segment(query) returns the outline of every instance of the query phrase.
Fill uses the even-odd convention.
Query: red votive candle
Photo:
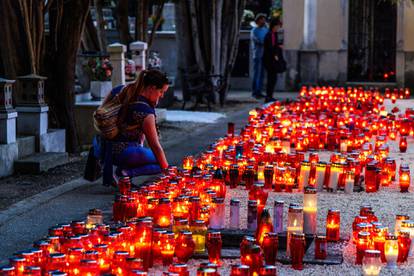
[[[162,261],[164,266],[167,266],[173,263],[174,252],[175,246],[175,242],[174,233],[172,232],[167,232],[161,235],[161,253]]]
[[[273,232],[267,232],[264,237],[262,244],[262,248],[264,256],[265,264],[268,265],[274,265],[276,261],[277,257],[278,245],[278,234]]]
[[[250,190],[253,185],[255,177],[255,171],[253,166],[247,166],[245,170],[243,175],[243,179],[245,183],[245,186],[246,190]]]
[[[131,185],[130,178],[126,176],[127,177],[121,177],[118,182],[118,186],[120,194],[123,195],[128,195],[131,189]]]
[[[222,241],[221,237],[221,233],[217,231],[212,231],[207,233],[206,247],[208,252],[209,260],[212,263],[214,263],[218,265],[221,265],[221,260],[220,262],[221,257]]]
[[[373,241],[375,250],[376,250],[380,251],[381,257],[381,261],[385,263],[386,261],[384,249],[385,241],[385,237],[388,231],[388,228],[384,226],[377,226],[377,227],[373,229]]]
[[[315,259],[319,259],[323,260],[326,259],[327,255],[327,241],[326,236],[316,236],[315,239]]]
[[[270,214],[268,210],[266,209],[264,209],[261,214],[258,221],[258,226],[256,230],[256,239],[260,247],[261,245],[262,247],[264,236],[265,238],[266,233],[271,232],[273,232],[273,225],[272,223]]]
[[[356,259],[355,264],[360,265],[362,264],[363,256],[364,258],[365,250],[369,250],[370,238],[370,233],[368,232],[359,232],[358,235],[358,241],[356,247]]]
[[[398,234],[398,257],[397,261],[400,263],[402,263],[406,261],[407,260],[411,244],[411,242],[410,233],[407,231],[400,231]]]
[[[231,270],[230,276],[249,276],[249,266],[245,265],[232,265]]]
[[[293,233],[290,242],[290,251],[292,264],[292,268],[296,270],[303,270],[303,259],[305,252],[305,235],[302,233]]]
[[[400,191],[403,193],[404,192],[408,192],[410,184],[410,173],[409,169],[404,169],[403,167],[400,171],[399,182],[400,187]]]
[[[258,275],[261,267],[262,267],[263,263],[263,258],[262,256],[260,247],[257,245],[251,245],[247,250],[247,252],[244,258],[244,263],[242,264],[248,265],[250,268],[250,275]]]
[[[259,272],[259,276],[276,276],[277,274],[277,270],[276,266],[272,265],[264,265],[266,266],[261,267]]]
[[[400,152],[405,153],[407,149],[407,140],[405,136],[402,136],[400,139],[399,144],[399,148]]]
[[[240,179],[239,166],[236,164],[232,164],[229,170],[230,188],[232,189],[237,188],[238,184],[239,186]]]
[[[178,236],[176,243],[175,250],[175,254],[177,258],[179,263],[186,263],[194,253],[195,247],[195,243],[192,237],[192,232],[186,231],[181,231]]]
[[[340,237],[340,212],[339,210],[335,210],[329,209],[331,210],[328,210],[326,225],[326,236],[328,241],[335,241],[333,242],[339,241]]]
[[[273,178],[274,170],[272,165],[266,165],[264,169],[264,188],[267,189],[271,190],[272,188],[273,182]]]
[[[249,248],[256,243],[256,239],[254,237],[248,236],[244,236],[241,243],[240,244],[240,252],[241,260],[242,264],[246,264],[244,262],[244,260],[247,255]]]
[[[183,276],[187,276],[191,275],[189,273],[187,264],[183,263],[177,263],[170,265],[170,266],[168,271],[174,274],[174,275]]]

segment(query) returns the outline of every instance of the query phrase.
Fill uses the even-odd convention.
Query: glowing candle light
[[[408,220],[411,218],[408,215],[404,214],[397,214],[396,217],[394,231],[394,235],[398,236],[399,232],[400,232],[402,224],[403,221]]]
[[[264,209],[261,214],[259,220],[258,226],[256,232],[256,239],[259,245],[262,246],[263,241],[266,234],[266,233],[271,232],[273,232],[273,225],[272,223],[270,214],[268,210],[266,209]]]
[[[340,211],[331,209],[329,210],[328,211],[326,225],[326,236],[328,241],[339,241],[340,237]]]
[[[316,234],[317,218],[317,196],[316,189],[312,188],[306,188],[304,192],[303,207],[303,217],[304,229],[303,229],[305,234]]]
[[[364,256],[362,263],[362,269],[364,273],[365,276],[374,276],[379,275],[380,271],[381,271],[381,267],[380,252],[377,250],[366,250]]]
[[[398,250],[398,241],[397,236],[391,234],[387,234],[385,238],[385,244],[384,246],[385,256],[387,264],[387,268],[392,269],[393,269],[397,268]]]
[[[291,238],[294,233],[302,233],[303,231],[303,208],[296,205],[291,206],[293,205],[289,206],[288,214],[287,235],[287,248],[286,253],[287,251],[287,256],[290,256],[291,249],[290,247],[291,243],[290,242]]]
[[[408,192],[410,184],[410,171],[406,169],[402,169],[400,172],[399,180],[400,190],[403,194],[403,192]]]
[[[407,149],[407,140],[405,136],[402,136],[400,139],[399,144],[399,148],[400,152],[405,153]]]
[[[326,169],[326,163],[324,162],[320,162],[316,164],[315,184],[316,187],[319,192],[323,190],[325,177]]]

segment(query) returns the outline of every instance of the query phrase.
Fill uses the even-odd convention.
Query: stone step
[[[41,153],[37,153],[27,157],[15,161],[14,165],[14,169],[15,173],[28,174],[37,174],[67,163],[68,163],[69,159],[68,157],[68,153],[64,152],[43,152]]]
[[[19,159],[35,154],[36,150],[36,137],[34,136],[19,136],[21,137],[17,137],[18,151],[18,155]]]

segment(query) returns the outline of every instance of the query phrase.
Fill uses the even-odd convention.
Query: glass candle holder
[[[49,255],[47,263],[45,267],[45,271],[49,271],[58,270],[62,271],[65,269],[66,265],[66,255],[61,253],[54,253]]]
[[[273,226],[270,214],[268,210],[266,209],[265,208],[262,212],[258,221],[258,226],[256,232],[256,239],[258,243],[259,246],[262,246],[263,240],[267,232],[273,232]]]
[[[408,192],[410,184],[410,170],[404,169],[403,168],[400,172],[399,178],[399,182],[400,190],[403,194],[403,192]]]
[[[263,266],[263,257],[261,253],[261,248],[257,245],[253,245],[249,246],[246,253],[242,258],[242,262],[244,265],[248,265],[250,269],[250,275],[258,275],[261,267]]]
[[[207,233],[207,237],[206,246],[208,253],[209,262],[214,263],[218,265],[221,265],[221,254],[222,244],[221,233],[217,231],[211,231]]]
[[[274,232],[279,233],[283,231],[283,215],[284,201],[275,200],[274,205],[273,214]]]
[[[171,232],[166,231],[168,232],[162,234],[161,237],[161,254],[162,262],[164,266],[167,266],[173,263],[174,252],[175,248],[175,241],[174,234],[175,233]]]
[[[225,207],[224,198],[220,198],[216,197],[213,200],[214,207],[210,215],[209,223],[211,223],[209,225],[211,229],[220,229],[224,228],[225,224]]]
[[[274,171],[273,165],[266,165],[264,169],[264,188],[267,189],[271,190],[273,185],[273,181]]]
[[[402,263],[406,261],[408,257],[410,246],[411,248],[411,242],[410,233],[407,231],[403,230],[399,232],[398,237],[398,257],[397,259],[398,263]]]
[[[172,215],[174,220],[179,219],[187,219],[189,214],[188,206],[186,203],[186,198],[183,196],[178,196],[174,198],[172,205]]]
[[[261,267],[259,272],[259,276],[276,276],[277,274],[277,270],[276,266],[272,265],[264,265],[266,266]]]
[[[314,188],[307,187],[304,192],[303,207],[304,234],[315,234],[316,232],[317,220],[317,196],[316,189]]]
[[[111,265],[111,272],[113,275],[120,276],[124,275],[128,272],[127,271],[126,261],[129,256],[129,253],[125,251],[116,251],[113,256],[112,262]]]
[[[256,240],[254,237],[250,236],[244,236],[240,244],[240,252],[241,260],[242,264],[246,264],[244,263],[244,259],[247,255],[249,249],[252,245],[256,244]]]
[[[360,265],[362,264],[363,256],[364,258],[365,251],[369,249],[370,241],[370,233],[368,232],[359,232],[358,235],[358,240],[356,246],[356,259],[355,264]]]
[[[414,255],[414,244],[413,239],[414,241],[414,221],[410,220],[407,220],[402,222],[401,228],[402,232],[403,230],[409,232],[410,234],[411,243],[409,251],[408,257],[413,257]]]
[[[99,268],[98,264],[96,260],[86,259],[82,259],[84,260],[81,260],[79,268],[80,272],[80,275],[99,275]]]
[[[287,256],[291,256],[291,250],[290,245],[291,245],[290,241],[293,234],[298,233],[296,234],[303,233],[303,208],[296,205],[293,206],[291,205],[288,210],[287,234],[287,244],[286,248]]]
[[[401,229],[402,222],[406,220],[408,220],[411,218],[408,215],[404,214],[398,214],[397,213],[395,222],[395,226],[394,230],[395,229],[394,233],[397,237],[399,233],[399,232]]]
[[[364,256],[362,263],[362,267],[363,273],[366,276],[375,276],[380,274],[382,264],[380,258],[380,252],[377,250],[366,250]]]
[[[278,233],[271,232],[267,232],[264,237],[262,244],[262,248],[265,262],[266,265],[274,265],[276,261],[278,248]]]
[[[323,191],[324,185],[325,176],[326,168],[326,162],[320,162],[316,164],[315,183],[315,185],[318,191]]]
[[[168,272],[170,272],[174,274],[174,275],[183,276],[187,276],[191,275],[189,273],[187,264],[183,263],[176,263],[169,266]]]
[[[328,241],[331,241],[336,242],[340,240],[340,211],[331,209],[329,210],[328,211],[326,225],[326,236]]]
[[[192,232],[186,231],[181,231],[179,235],[176,242],[175,250],[175,254],[177,257],[179,263],[186,263],[194,253],[195,247],[195,243],[193,239]]]
[[[268,191],[265,190],[263,184],[255,183],[252,188],[249,192],[249,200],[256,200],[257,202],[257,211],[259,217],[263,209],[266,204],[268,196]]]
[[[257,183],[264,184],[264,170],[265,164],[262,162],[261,161],[258,165],[257,170]]]
[[[135,253],[134,257],[139,258],[143,260],[143,270],[147,271],[149,267],[152,267],[152,262],[151,249],[153,241],[153,223],[151,219],[147,218],[140,218],[137,222],[135,234],[136,239],[135,248]]]
[[[306,187],[308,186],[310,173],[311,165],[312,164],[308,161],[302,161],[301,164],[300,169],[300,173],[298,181],[298,190],[301,191]]]
[[[205,245],[206,240],[207,228],[204,221],[200,220],[196,220],[193,225],[189,226],[192,233],[194,242],[195,242],[195,253],[199,254],[204,253],[205,253],[206,250]]]
[[[154,214],[154,224],[161,228],[167,228],[171,226],[172,224],[172,209],[170,200],[167,198],[161,198],[158,204],[155,209]]]
[[[121,195],[128,195],[131,189],[131,185],[130,178],[127,176],[123,176],[125,177],[121,177],[118,182],[118,188]]]
[[[328,186],[328,190],[332,192],[336,192],[338,187],[338,184],[340,179],[340,175],[341,175],[343,171],[343,167],[341,163],[337,163],[335,162],[331,164],[330,168],[330,172]]]
[[[255,175],[255,171],[253,166],[247,166],[243,174],[243,179],[245,183],[245,186],[246,190],[250,190],[254,183]]]
[[[298,270],[303,270],[303,259],[305,252],[305,245],[306,247],[305,240],[305,235],[302,233],[293,233],[291,238],[290,241],[290,251],[292,266],[293,269]]]
[[[378,191],[377,190],[377,186],[376,182],[378,169],[377,164],[372,162],[372,163],[367,164],[365,174],[365,189],[367,193],[374,192]]]
[[[232,164],[229,170],[230,188],[233,189],[238,187],[240,180],[240,176],[239,167],[237,164]]]
[[[286,168],[282,167],[275,166],[274,169],[274,177],[275,181],[274,190],[276,192],[282,192],[283,189],[285,185]]]
[[[26,259],[23,257],[14,257],[9,259],[10,266],[12,266],[16,269],[15,270],[16,275],[23,275],[25,269],[26,263]],[[10,273],[12,272],[7,272]]]
[[[190,202],[189,215],[190,221],[189,219],[190,224],[191,224],[198,219],[200,215],[201,205],[201,201],[200,197],[196,196],[192,196],[194,197],[190,197]]]
[[[385,239],[388,232],[388,227],[387,227],[380,225],[373,229],[372,238],[375,251],[376,250],[380,251],[381,255],[381,260],[382,262],[386,262],[384,248],[386,239]]]
[[[14,266],[10,265],[6,266],[4,266],[0,268],[1,275],[8,276],[15,276],[17,274],[16,269]],[[237,275],[239,274],[234,274]]]
[[[237,265],[232,265],[231,269],[230,276],[249,276],[249,266],[245,265],[235,264]]]
[[[194,160],[193,156],[188,156],[184,157],[182,164],[183,168],[183,169],[187,170],[191,170],[193,168],[194,164]]]
[[[41,267],[35,266],[26,266],[25,268],[24,275],[39,276],[43,275],[42,274]]]
[[[240,227],[240,200],[233,198],[230,201],[230,209],[229,228],[232,229],[239,229]]]
[[[407,150],[407,140],[405,136],[401,136],[400,138],[399,145],[399,149],[401,153],[405,153]]]
[[[344,190],[346,194],[351,194],[353,192],[354,188],[355,179],[355,175],[354,171],[350,170],[349,169],[346,173],[345,180],[345,185]]]
[[[247,229],[251,231],[255,231],[257,227],[258,208],[257,201],[255,200],[249,200],[248,203],[247,222]]]
[[[323,236],[319,235],[315,237],[315,249],[314,256],[315,254],[315,259],[319,259],[323,260],[326,259],[327,255],[327,241],[326,236]]]
[[[385,238],[385,240],[384,251],[387,264],[387,268],[392,269],[393,269],[397,268],[398,250],[398,240],[397,236],[391,234],[387,234]]]

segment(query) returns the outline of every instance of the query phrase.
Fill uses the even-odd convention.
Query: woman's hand
[[[155,116],[151,114],[151,115],[146,116],[146,117],[143,122],[143,131],[150,147],[154,154],[162,170],[168,168],[168,163],[165,154],[161,145],[159,142],[159,140],[156,128],[155,120]]]

